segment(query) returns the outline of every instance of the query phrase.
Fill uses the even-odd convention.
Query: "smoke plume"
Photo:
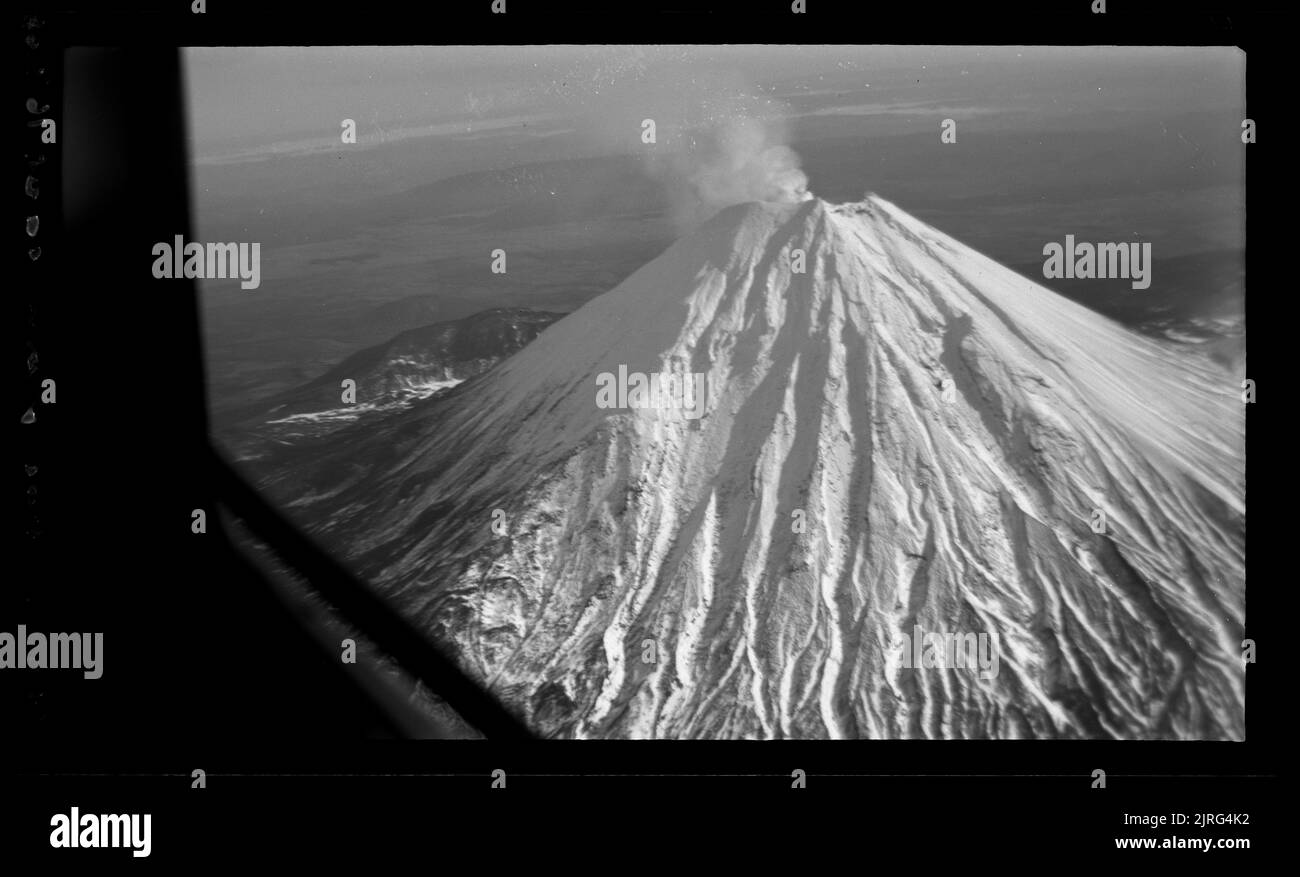
[[[788,108],[781,102],[761,94],[731,75],[716,73],[704,75],[695,70],[688,81],[657,71],[657,75],[619,86],[587,110],[588,131],[608,147],[640,155],[647,173],[664,186],[672,219],[681,231],[693,226],[728,206],[749,201],[797,202],[812,199],[798,155],[789,145]],[[647,144],[642,136],[646,120],[654,121],[654,141]]]
[[[750,201],[795,202],[811,199],[807,177],[801,169],[798,154],[787,145],[784,121],[776,118],[761,118],[745,115],[735,115],[717,119],[708,127],[689,133],[684,148],[651,165],[653,171],[673,186],[687,191],[675,193],[680,207],[689,213],[712,213],[723,207]],[[683,195],[690,196],[681,204]]]

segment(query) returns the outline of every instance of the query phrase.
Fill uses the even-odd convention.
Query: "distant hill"
[[[482,373],[524,347],[563,314],[524,308],[493,308],[459,320],[439,322],[403,332],[388,341],[357,352],[313,381],[234,411],[218,429],[243,459],[259,459],[275,447],[326,436],[352,425],[365,416],[395,411],[440,393]],[[355,403],[343,402],[343,380],[355,381]]]

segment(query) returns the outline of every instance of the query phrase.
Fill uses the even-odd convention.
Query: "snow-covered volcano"
[[[725,210],[609,292],[551,326],[518,354],[453,391],[313,460],[280,485],[302,519],[542,734],[589,737],[1244,737],[1244,417],[1237,382],[1212,361],[1134,333],[1010,271],[878,198],[855,204],[744,204]],[[598,405],[601,376],[618,375],[622,373],[702,375],[707,400],[698,419],[679,407],[609,409]],[[918,662],[922,634],[985,634],[997,657],[996,672]]]

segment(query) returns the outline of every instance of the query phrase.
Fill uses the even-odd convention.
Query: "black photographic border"
[[[808,13],[794,17],[787,2],[598,4],[507,1],[507,15],[492,15],[488,0],[444,6],[374,2],[340,9],[299,3],[290,9],[211,0],[199,16],[186,3],[35,3],[22,21],[22,97],[53,108],[47,115],[24,110],[24,161],[43,153],[37,200],[24,193],[24,218],[39,208],[40,233],[21,236],[18,296],[25,333],[19,415],[31,406],[37,421],[19,424],[20,526],[11,530],[23,558],[16,588],[6,589],[3,618],[32,622],[62,611],[65,629],[105,630],[109,642],[149,642],[149,652],[116,647],[116,672],[93,686],[19,680],[15,715],[40,717],[15,758],[17,785],[37,801],[152,800],[160,851],[181,852],[222,822],[220,794],[253,812],[317,799],[316,820],[336,793],[436,795],[493,788],[492,771],[504,770],[506,787],[585,799],[672,795],[683,807],[742,791],[786,792],[804,771],[807,795],[823,789],[886,821],[888,836],[924,838],[926,820],[904,821],[897,814],[941,800],[1017,799],[1018,842],[1062,846],[1073,832],[1101,851],[1124,801],[1223,812],[1273,808],[1281,766],[1277,630],[1287,580],[1273,581],[1287,537],[1273,530],[1290,517],[1276,505],[1287,461],[1274,456],[1279,433],[1278,333],[1288,320],[1264,313],[1263,288],[1273,309],[1287,298],[1280,231],[1285,104],[1274,92],[1284,78],[1281,17],[1240,4],[1110,4],[1102,16],[1085,0],[1052,4],[944,4],[893,8],[810,0]],[[293,622],[285,608],[259,589],[210,510],[206,538],[191,534],[189,509],[236,506],[245,519],[259,515],[208,447],[196,290],[185,280],[159,294],[142,263],[122,255],[188,228],[181,70],[175,47],[190,45],[369,45],[528,43],[809,43],[1048,45],[1236,45],[1247,53],[1249,111],[1262,133],[1248,147],[1247,316],[1256,305],[1248,374],[1263,386],[1262,401],[1247,408],[1247,473],[1257,473],[1249,534],[1247,633],[1261,655],[1247,673],[1247,738],[1244,742],[1000,741],[563,742],[516,739],[504,724],[486,741],[365,741],[392,731],[365,710],[365,694],[310,711],[311,690],[285,695],[288,680],[319,677],[319,691],[338,691],[337,669],[302,642],[263,639]],[[105,135],[95,148],[103,173],[73,164],[63,150],[66,46],[125,47],[95,54],[102,94],[130,110],[97,121]],[[70,228],[64,180],[72,174],[111,188],[113,212],[93,212]],[[23,842],[44,839],[50,806],[32,806],[21,821]],[[43,148],[31,121],[49,115],[60,125],[60,144]],[[299,717],[296,725],[257,735],[258,715]],[[41,404],[41,381],[58,379],[59,404]],[[323,739],[306,733],[331,715],[335,719]],[[192,769],[204,769],[207,790],[193,791]],[[164,842],[161,811],[180,822]],[[980,819],[974,815],[938,810],[934,819]],[[1107,789],[1093,791],[1095,769],[1107,771]],[[157,732],[152,737],[128,732],[141,722]],[[1247,836],[1262,837],[1270,825],[1256,822]],[[1081,792],[1116,796],[1101,806]],[[208,643],[209,657],[195,658],[194,644]]]

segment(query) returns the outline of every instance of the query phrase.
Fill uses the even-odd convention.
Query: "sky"
[[[712,99],[745,100],[756,111],[793,121],[831,117],[875,118],[940,113],[992,125],[1028,124],[1046,129],[1086,125],[1091,115],[1140,112],[1156,102],[1168,113],[1244,107],[1244,54],[1235,48],[1059,47],[491,46],[487,47],[247,47],[187,49],[193,151],[197,162],[243,161],[332,148],[345,117],[358,122],[361,147],[410,137],[556,139],[554,150],[632,151],[635,142],[612,141],[605,134],[610,116],[689,115]]]

